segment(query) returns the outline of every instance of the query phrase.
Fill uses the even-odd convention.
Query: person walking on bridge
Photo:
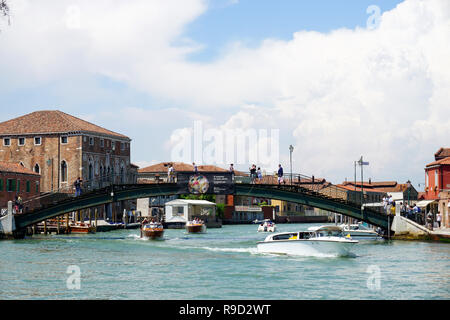
[[[79,176],[76,181],[75,180],[74,185],[76,190],[75,195],[76,197],[81,196],[81,189],[82,191],[81,186],[83,181],[82,180]]]

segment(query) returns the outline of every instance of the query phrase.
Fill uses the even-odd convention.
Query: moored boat
[[[79,234],[96,233],[96,228],[88,223],[78,222],[77,223],[73,223],[69,225],[69,231],[70,233]]]
[[[164,233],[164,229],[162,224],[158,222],[149,222],[151,223],[144,224],[141,228],[141,238],[144,237],[144,238],[153,239],[158,239],[162,238]]]
[[[336,226],[323,226],[317,227],[312,230],[305,231],[280,233],[267,236],[265,240],[257,244],[258,252],[263,253],[285,254],[290,255],[315,256],[325,255],[340,256],[347,256],[351,254],[351,248],[359,242],[348,236],[344,236],[340,227]]]
[[[192,220],[194,221],[188,221],[185,226],[187,232],[190,233],[206,233],[206,229],[207,229],[206,225],[201,221],[197,220]]]

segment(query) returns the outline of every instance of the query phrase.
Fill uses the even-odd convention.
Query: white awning
[[[431,203],[435,202],[435,200],[424,200],[417,202],[416,205],[421,208],[425,207]]]

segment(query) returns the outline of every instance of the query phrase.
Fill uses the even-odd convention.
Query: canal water
[[[257,225],[227,225],[220,229],[209,229],[207,233],[200,235],[186,234],[184,230],[165,230],[165,239],[159,242],[139,239],[139,230],[125,230],[89,235],[40,236],[18,241],[0,241],[0,299],[82,299],[223,300],[361,299],[450,299],[450,245],[443,243],[392,241],[361,242],[355,246],[353,257],[300,257],[258,254],[255,243],[264,239],[267,234],[257,232]],[[279,224],[277,232],[305,230],[314,224]],[[79,288],[75,280],[79,270]]]

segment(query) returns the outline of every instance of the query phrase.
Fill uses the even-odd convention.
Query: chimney
[[[371,178],[369,178],[369,184],[371,184]]]

